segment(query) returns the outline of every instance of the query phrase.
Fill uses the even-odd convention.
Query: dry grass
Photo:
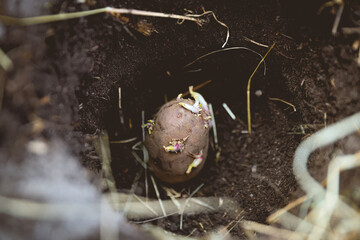
[[[247,113],[248,127],[248,131],[250,135],[251,133],[251,114],[250,99],[250,95],[251,81],[253,77],[257,71],[261,64],[261,63],[265,61],[265,59],[267,56],[271,51],[275,45],[275,43],[272,44],[272,45],[264,56],[258,64],[249,78],[247,86]]]

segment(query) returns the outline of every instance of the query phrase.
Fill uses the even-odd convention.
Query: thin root
[[[191,62],[184,66],[184,68],[186,68],[190,66],[196,62],[204,58],[217,53],[226,51],[237,50],[246,50],[256,54],[257,55],[261,58],[263,59],[263,56],[259,53],[249,48],[245,47],[232,47],[228,48],[225,48],[213,51],[205,54],[197,58]],[[264,75],[266,75],[266,63],[264,60]]]
[[[221,25],[227,29],[227,32],[225,41],[222,46],[222,48],[224,48],[228,42],[228,41],[230,34],[230,30],[228,26],[224,23],[218,20],[214,12],[212,11],[207,11],[201,14],[190,14],[186,16],[188,16],[197,18],[201,17],[205,15],[211,14],[215,20],[217,22]]]
[[[275,98],[269,97],[269,100],[275,101],[279,101],[284,103],[292,107],[294,112],[296,112],[297,111],[295,106],[291,103],[281,99],[277,98]]]
[[[243,38],[247,41],[248,41],[256,45],[267,48],[270,46],[263,44],[262,44],[251,39],[244,36]]]

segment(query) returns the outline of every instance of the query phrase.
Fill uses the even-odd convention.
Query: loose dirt
[[[303,138],[321,128],[360,110],[360,76],[357,62],[358,50],[353,48],[353,42],[359,39],[359,34],[346,35],[341,32],[342,27],[359,27],[359,2],[347,1],[336,37],[331,35],[334,16],[328,8],[317,14],[322,1],[227,1],[124,1],[100,0],[77,4],[72,1],[56,1],[47,9],[26,14],[32,15],[63,11],[68,12],[111,6],[183,14],[186,9],[199,13],[212,10],[218,19],[230,28],[230,37],[226,47],[244,46],[265,55],[267,48],[249,41],[249,39],[268,46],[277,43],[266,60],[266,75],[263,64],[253,78],[251,89],[251,105],[253,134],[246,134],[246,90],[247,80],[261,58],[248,50],[234,50],[217,53],[200,60],[185,69],[185,65],[202,55],[220,49],[226,38],[226,28],[217,23],[211,15],[203,17],[207,22],[201,26],[193,22],[178,23],[171,19],[161,19],[152,17],[99,15],[27,28],[0,26],[0,47],[13,59],[15,68],[6,74],[5,90],[0,118],[0,153],[3,158],[21,162],[23,145],[35,136],[46,139],[59,138],[65,141],[84,166],[95,176],[100,176],[101,164],[89,143],[95,134],[107,129],[111,142],[136,137],[141,140],[141,111],[149,119],[165,101],[176,97],[178,93],[187,91],[190,85],[198,85],[211,79],[210,83],[198,90],[214,108],[221,153],[219,161],[215,162],[216,151],[212,143],[205,167],[197,178],[188,183],[172,186],[186,197],[201,184],[205,184],[195,196],[231,197],[243,211],[241,217],[263,223],[270,214],[301,194],[292,171],[292,160],[296,148]],[[183,230],[179,230],[179,216],[174,216],[152,222],[172,232],[197,236],[226,225],[235,219],[233,215],[226,212],[184,216]],[[133,142],[125,144],[111,144],[113,172],[119,191],[128,192],[140,167],[131,153]],[[326,164],[337,149],[342,149],[348,144],[337,144],[314,155],[310,165],[314,177],[323,174]],[[8,0],[0,6],[1,14],[24,16],[24,11],[12,9]],[[118,87],[122,88],[122,110],[124,124],[120,123],[118,103]],[[143,175],[135,192],[140,195],[145,195],[144,179]],[[232,120],[221,104],[226,102],[237,118]],[[236,237],[244,238],[243,231],[238,227],[231,232]],[[290,105],[268,98],[277,98],[292,103],[296,108],[296,112]],[[35,129],[34,123],[40,118],[45,125]],[[359,137],[354,135],[353,145],[359,146]],[[150,196],[155,198],[155,193],[150,186]],[[167,198],[163,190],[161,196]]]

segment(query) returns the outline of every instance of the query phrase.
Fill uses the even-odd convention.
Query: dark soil
[[[218,19],[227,24],[230,30],[230,38],[226,47],[242,46],[247,47],[264,55],[268,49],[248,41],[248,39],[270,46],[277,43],[266,60],[266,76],[261,66],[252,80],[251,90],[252,134],[246,134],[246,87],[249,77],[260,60],[259,56],[247,50],[235,50],[218,53],[205,58],[186,68],[184,66],[198,57],[212,51],[220,49],[226,37],[226,29],[220,25],[210,16],[204,17],[207,21],[202,27],[190,21],[179,25],[175,20],[136,16],[114,16],[101,14],[84,18],[30,27],[7,27],[0,24],[0,47],[14,60],[14,70],[2,74],[6,77],[5,89],[0,118],[0,157],[6,161],[21,161],[25,143],[38,136],[45,139],[58,138],[64,140],[86,168],[97,176],[102,169],[99,159],[93,156],[91,145],[87,144],[91,138],[102,130],[107,130],[111,140],[122,140],[136,137],[141,140],[141,112],[145,110],[145,118],[149,119],[164,102],[164,95],[170,100],[191,86],[212,80],[199,91],[214,108],[221,152],[220,161],[215,163],[215,149],[212,143],[206,165],[199,176],[190,182],[172,187],[184,195],[188,195],[203,182],[204,186],[195,196],[225,196],[234,199],[244,211],[242,218],[265,223],[266,217],[275,210],[284,206],[299,193],[294,194],[298,187],[292,171],[292,160],[296,147],[306,135],[360,110],[360,79],[357,49],[353,49],[353,44],[360,36],[355,34],[346,35],[341,32],[342,27],[359,27],[360,5],[357,1],[346,1],[337,36],[331,36],[335,8],[328,8],[318,15],[317,11],[324,1],[234,1],[125,1],[121,2],[109,0],[90,1],[80,4],[66,1],[55,1],[47,8],[34,8],[38,4],[27,3],[32,12],[25,13],[20,4],[13,8],[8,0],[0,5],[1,14],[20,16],[84,10],[108,6],[140,9],[159,12],[183,14],[185,8],[197,13],[207,10],[214,11]],[[153,223],[175,233],[200,235],[226,225],[234,219],[234,215],[229,213],[212,213],[184,217],[184,229],[179,231],[179,216],[158,220]],[[131,153],[133,143],[111,145],[113,169],[119,191],[128,191],[140,166]],[[317,153],[311,164],[314,176],[323,172],[332,154]],[[121,125],[118,104],[118,87],[122,89],[122,112],[125,122]],[[235,121],[231,119],[221,104],[226,102],[237,117]],[[46,123],[41,130],[34,130],[33,124],[38,117]],[[145,24],[153,30],[149,36],[144,35],[138,24]],[[144,195],[144,175],[136,190],[137,194]],[[296,110],[280,101],[273,101],[268,98],[279,98],[295,105]],[[232,231],[233,236],[243,238],[243,233],[239,227]],[[324,151],[332,151],[345,145],[340,144]],[[156,197],[151,187],[150,197]],[[301,132],[301,127],[305,127],[305,132]]]

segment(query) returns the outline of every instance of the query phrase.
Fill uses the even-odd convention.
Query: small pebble
[[[256,96],[258,97],[262,96],[263,93],[262,90],[256,90],[255,93]]]

